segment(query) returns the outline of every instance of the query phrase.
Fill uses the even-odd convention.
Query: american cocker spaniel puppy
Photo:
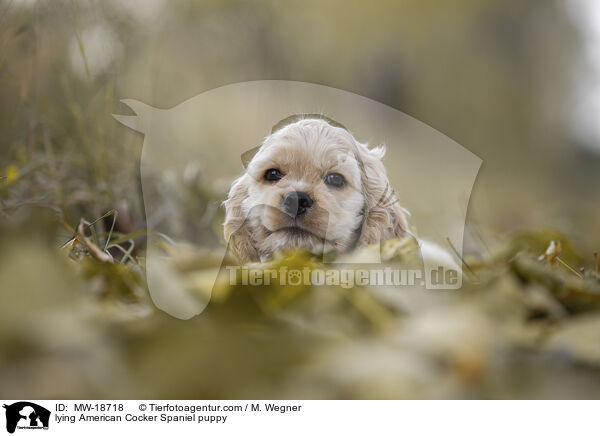
[[[231,248],[241,262],[266,261],[276,253],[289,249],[302,249],[318,254],[333,248],[342,254],[358,246],[376,243],[386,239],[402,236],[407,232],[406,210],[401,207],[389,183],[382,160],[385,153],[385,147],[369,148],[367,144],[359,143],[349,131],[334,121],[319,115],[302,115],[291,117],[279,123],[264,141],[247,166],[245,173],[233,183],[228,198],[224,203],[226,211],[224,232]]]

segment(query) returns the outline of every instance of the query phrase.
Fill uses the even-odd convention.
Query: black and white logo
[[[51,412],[45,408],[34,403],[25,401],[21,401],[8,405],[2,405],[6,410],[6,430],[10,433],[14,433],[16,429],[48,429],[50,416]]]

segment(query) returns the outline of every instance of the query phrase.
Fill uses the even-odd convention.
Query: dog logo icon
[[[51,412],[45,408],[32,402],[22,401],[7,405],[2,405],[6,410],[6,429],[10,434],[14,433],[16,429],[48,429],[50,416]]]

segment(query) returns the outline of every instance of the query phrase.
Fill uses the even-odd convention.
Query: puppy
[[[385,153],[385,147],[371,148],[357,141],[350,132],[334,121],[321,116],[300,116],[283,127],[280,122],[264,141],[248,165],[245,173],[233,183],[227,199],[224,203],[226,211],[224,226],[225,238],[229,240],[231,248],[241,262],[269,260],[275,253],[289,249],[303,249],[316,254],[332,248],[342,253],[350,251],[355,247],[379,242],[386,239],[402,236],[407,232],[407,211],[401,207],[388,181],[382,159]]]

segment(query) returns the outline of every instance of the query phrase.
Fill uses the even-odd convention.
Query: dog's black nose
[[[284,212],[294,217],[299,216],[303,214],[312,207],[313,201],[307,193],[303,192],[292,191],[286,194],[283,198],[282,203]]]

